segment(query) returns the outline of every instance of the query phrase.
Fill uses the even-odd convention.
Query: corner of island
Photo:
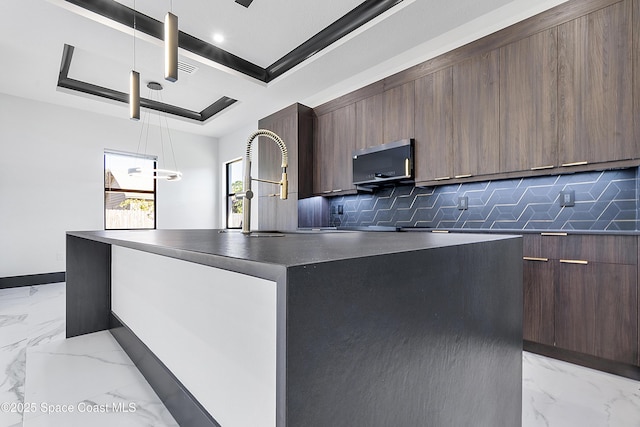
[[[264,234],[252,237],[224,230],[152,230],[144,231],[83,231],[67,233],[67,337],[109,329],[181,425],[239,427],[389,426],[520,425],[521,419],[522,343],[522,242],[520,236],[468,234],[333,232]]]

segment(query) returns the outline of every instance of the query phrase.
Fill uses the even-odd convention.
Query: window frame
[[[103,196],[103,228],[105,231],[130,230],[157,230],[157,179],[153,178],[153,190],[142,190],[134,189],[120,188],[115,192],[146,194],[153,194],[153,228],[107,228],[107,214],[106,197],[108,192],[113,192],[114,190],[107,187],[105,179],[107,169],[106,168],[106,159],[109,154],[129,157],[134,158],[139,158],[153,161],[153,168],[157,169],[157,156],[126,152],[115,150],[105,149],[103,153],[103,185],[104,189]]]
[[[226,207],[225,214],[225,229],[235,230],[236,229],[241,229],[242,225],[235,227],[229,227],[230,219],[230,200],[237,194],[231,192],[231,165],[235,163],[239,163],[242,167],[243,158],[236,158],[236,159],[225,162],[225,197],[226,201],[225,203]]]

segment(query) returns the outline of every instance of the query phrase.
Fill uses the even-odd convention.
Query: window
[[[105,151],[104,156],[104,179],[105,189],[104,193],[105,211],[104,219],[105,229],[156,229],[155,211],[156,187],[155,179],[151,176],[128,176],[128,169],[138,167],[149,170],[156,168],[156,158],[151,156],[144,156],[119,152]]]
[[[243,164],[241,159],[226,163],[227,209],[227,228],[241,228],[243,215],[243,205],[241,199],[236,199],[236,193],[241,192],[243,188]]]

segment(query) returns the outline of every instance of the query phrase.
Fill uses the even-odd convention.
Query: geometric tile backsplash
[[[330,226],[363,226],[370,225],[443,228],[562,230],[639,231],[638,214],[638,168],[627,169],[469,183],[431,187],[415,187],[410,185],[382,188],[372,194],[364,193],[355,195],[332,198],[330,204]],[[573,190],[575,194],[575,205],[571,207],[560,207],[560,191]],[[458,210],[459,197],[467,197],[468,209]],[[340,204],[344,214],[337,214]]]

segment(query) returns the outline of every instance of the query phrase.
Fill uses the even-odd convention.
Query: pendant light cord
[[[134,12],[133,21],[133,68],[135,71],[136,65],[136,13],[137,15],[136,8],[136,2],[137,1],[133,0],[133,8]]]

